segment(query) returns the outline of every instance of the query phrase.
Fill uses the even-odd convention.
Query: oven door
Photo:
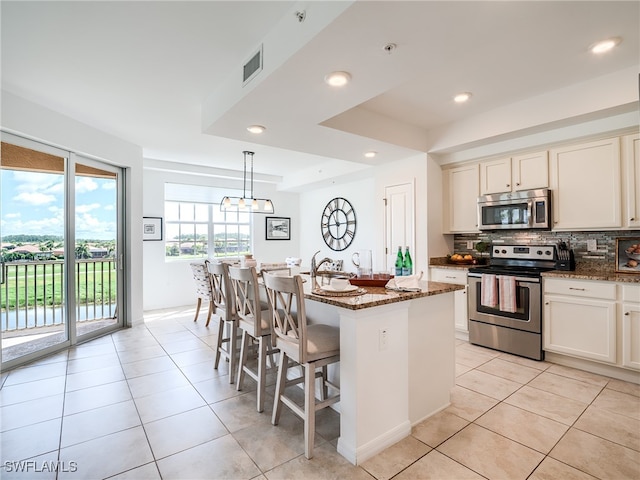
[[[516,312],[510,312],[501,311],[498,307],[489,307],[481,304],[482,292],[481,274],[468,273],[469,287],[468,303],[469,313],[469,320],[536,333],[541,333],[541,286],[539,278],[516,277]]]

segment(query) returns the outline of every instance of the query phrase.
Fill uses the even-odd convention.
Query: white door
[[[405,247],[409,247],[415,269],[417,253],[415,250],[414,233],[414,183],[406,183],[404,184],[389,186],[385,187],[385,259],[384,270],[388,272],[394,266],[397,250],[400,245],[405,252]]]

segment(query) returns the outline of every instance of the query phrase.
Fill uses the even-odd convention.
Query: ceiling
[[[483,113],[638,65],[640,56],[640,3],[601,1],[468,2],[400,1],[253,1],[203,1],[1,2],[2,89],[50,108],[142,147],[145,159],[240,170],[243,150],[255,150],[255,170],[263,180],[278,182],[283,189],[297,190],[339,174],[354,175],[375,165],[430,151],[429,133]],[[243,88],[242,67],[262,43],[264,69]],[[596,57],[587,51],[590,44],[615,35],[623,40],[610,55]],[[352,83],[341,89],[332,89],[323,82],[325,74],[342,69],[351,73]],[[471,101],[463,105],[453,103],[452,96],[462,91],[474,92]],[[262,124],[268,129],[258,137],[245,131],[249,124]],[[379,153],[373,160],[362,156],[368,149]]]

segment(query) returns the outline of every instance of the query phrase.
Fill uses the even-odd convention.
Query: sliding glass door
[[[121,271],[117,264],[121,231],[121,170],[112,166],[80,157],[72,153],[8,134],[3,133],[0,166],[0,333],[2,341],[2,368],[19,365],[122,325],[117,308],[121,295]]]
[[[75,289],[75,333],[78,340],[83,340],[120,326],[117,304],[119,289],[122,283],[118,281],[119,236],[120,230],[118,221],[120,180],[119,169],[85,158],[73,156],[75,166],[74,189],[75,193],[74,212],[74,236],[75,240],[73,278]]]

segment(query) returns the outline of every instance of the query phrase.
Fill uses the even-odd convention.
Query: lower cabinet
[[[622,365],[629,368],[640,370],[640,286],[632,285],[622,285],[622,292],[621,316],[622,326]]]
[[[624,367],[640,370],[640,298],[636,304],[635,297],[640,295],[640,286],[636,284],[625,285],[608,282],[551,278],[543,280],[544,289],[543,346],[545,351],[553,352]]]
[[[468,308],[467,303],[468,291],[467,276],[468,270],[464,268],[444,268],[430,267],[430,280],[436,282],[451,283],[466,286],[463,290],[454,291],[454,322],[456,330],[464,334],[468,334]]]

